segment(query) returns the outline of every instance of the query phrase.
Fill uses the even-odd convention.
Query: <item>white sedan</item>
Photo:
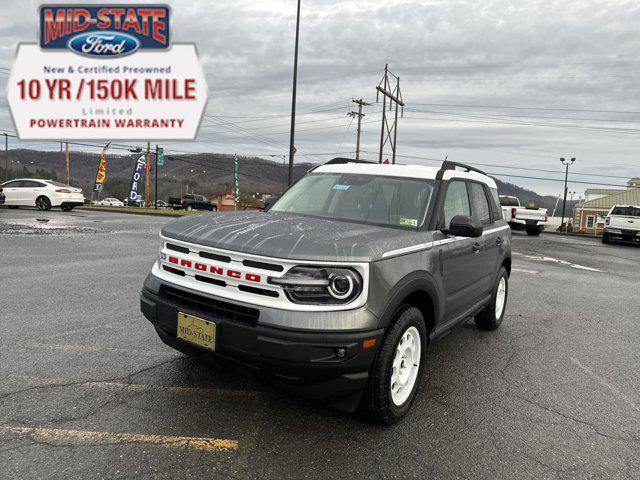
[[[110,197],[94,203],[96,204],[94,205],[101,206],[122,207],[124,206],[124,203],[116,198],[112,198]]]
[[[35,179],[28,179],[16,179],[6,182],[0,186],[5,194],[5,205],[11,208],[18,208],[22,206],[35,206],[39,209],[45,211],[49,210],[53,207],[59,207],[64,211],[70,211],[76,206],[84,205],[84,197],[81,189],[64,184],[53,180]]]

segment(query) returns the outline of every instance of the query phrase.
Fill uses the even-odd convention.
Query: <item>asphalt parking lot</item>
[[[481,332],[468,322],[430,346],[425,379],[409,417],[393,427],[383,427],[271,389],[263,383],[200,364],[164,346],[139,311],[139,290],[159,248],[157,233],[167,218],[75,210],[71,213],[0,209],[0,461],[2,478],[333,478],[640,478],[640,247],[632,245],[602,245],[598,239],[544,235],[536,238],[513,234],[513,267],[507,316],[499,331]]]

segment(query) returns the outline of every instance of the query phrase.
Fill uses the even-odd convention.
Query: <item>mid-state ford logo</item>
[[[127,34],[110,31],[96,32],[82,33],[71,38],[68,43],[68,48],[82,55],[102,57],[119,57],[129,55],[137,51],[140,46],[140,42],[134,37]]]
[[[139,50],[167,50],[171,44],[170,19],[170,10],[168,6],[155,4],[117,4],[87,5],[75,4],[46,4],[40,7],[40,47],[44,50],[54,50],[69,49],[78,54],[102,58],[117,57],[131,54]]]

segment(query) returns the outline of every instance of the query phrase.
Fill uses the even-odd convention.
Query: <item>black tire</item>
[[[527,235],[533,236],[537,236],[541,234],[542,231],[540,227],[527,227],[526,230]]]
[[[37,208],[42,211],[49,211],[51,208],[51,203],[47,196],[40,196],[38,198],[37,196],[35,203]]]
[[[428,336],[423,316],[419,309],[403,305],[397,312],[396,320],[391,324],[381,345],[371,368],[369,379],[360,407],[374,420],[389,425],[397,422],[409,411],[419,387],[424,370]],[[411,327],[415,327],[419,333],[421,341],[420,361],[416,378],[408,398],[399,406],[394,403],[391,392],[391,381],[394,357],[399,343],[403,336]]]
[[[68,205],[62,204],[60,208],[64,211],[67,212],[72,211],[74,207],[73,205]]]
[[[604,244],[608,244],[610,243],[610,239],[608,234],[607,233],[603,233],[602,238],[602,243]]]
[[[217,212],[218,209],[216,205],[213,205],[211,211],[213,212]]]
[[[190,204],[189,204],[184,208],[188,211],[192,211],[193,210],[193,206]]]
[[[490,303],[480,312],[474,316],[474,321],[478,327],[485,330],[496,330],[500,325],[504,317],[506,309],[508,297],[508,275],[507,270],[503,267],[501,267],[493,289]],[[505,289],[503,306],[499,317],[496,316],[496,307],[498,292],[502,279],[504,279],[504,285]]]

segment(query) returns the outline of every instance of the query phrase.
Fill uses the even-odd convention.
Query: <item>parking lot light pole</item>
[[[565,161],[564,157],[560,159],[561,163],[566,166],[565,167],[564,194],[562,213],[561,228],[564,222],[566,205],[568,187],[567,186],[568,176],[568,172],[569,166],[575,162],[575,157],[571,158],[569,161]],[[565,231],[568,231],[568,225],[565,229]]]
[[[287,185],[291,186],[293,182],[293,166],[295,150],[294,141],[295,143],[295,125],[296,105],[297,83],[298,56],[299,38],[300,18],[301,0],[298,0],[297,5],[296,27],[295,36],[294,61],[292,97],[291,116],[290,137],[289,154],[288,177]]]

